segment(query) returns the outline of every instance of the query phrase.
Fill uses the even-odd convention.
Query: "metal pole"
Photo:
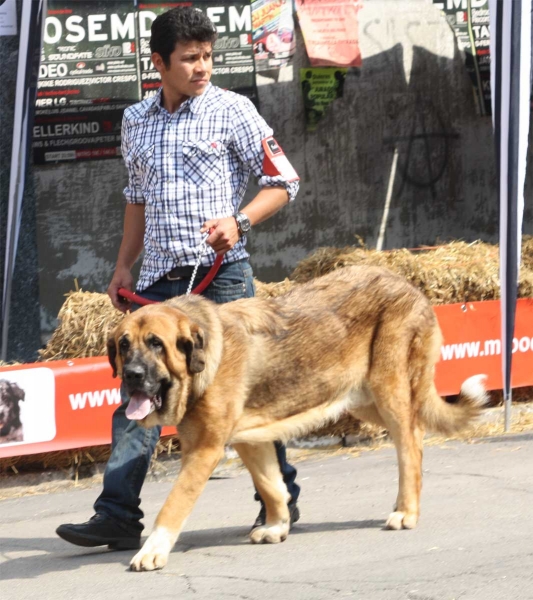
[[[512,390],[511,388],[505,396],[504,401],[504,430],[506,433],[510,431],[511,422],[512,402]]]

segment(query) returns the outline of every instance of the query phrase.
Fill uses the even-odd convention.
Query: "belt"
[[[194,270],[194,266],[179,266],[174,268],[166,274],[166,279],[171,281],[176,280],[180,280],[190,278],[192,275]],[[207,275],[211,267],[205,267],[199,266],[197,273],[198,276]]]

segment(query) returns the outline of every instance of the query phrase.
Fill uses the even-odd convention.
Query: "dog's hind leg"
[[[291,499],[282,477],[273,442],[256,444],[235,444],[234,447],[252,476],[255,486],[265,505],[266,511],[266,522],[264,526],[257,527],[251,531],[250,536],[252,543],[278,543],[285,540],[288,535],[290,527],[290,517],[287,502]]]
[[[185,438],[182,442],[182,466],[178,478],[157,517],[154,529],[139,552],[135,555],[130,563],[131,570],[138,571],[149,571],[163,568],[185,522],[214,469],[225,452],[223,444],[218,445],[211,444],[201,445],[188,449]]]
[[[378,411],[395,445],[397,454],[399,471],[399,489],[395,506],[386,523],[386,528],[396,530],[404,528],[409,529],[414,528],[418,522],[419,514],[422,472],[422,440],[424,433],[418,423],[411,404],[411,395],[408,381],[399,378],[394,386],[381,387],[374,391]]]

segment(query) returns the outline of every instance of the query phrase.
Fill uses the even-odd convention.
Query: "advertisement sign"
[[[332,101],[343,96],[345,78],[348,71],[346,68],[330,68],[310,68],[300,69],[300,79],[304,104],[305,118],[308,131],[314,131],[327,108]]]
[[[51,162],[120,157],[121,125],[124,108],[155,94],[160,86],[160,78],[151,61],[149,44],[151,24],[158,15],[177,6],[193,6],[204,11],[216,26],[218,35],[213,54],[213,84],[244,94],[257,103],[252,38],[251,6],[249,0],[237,2],[198,0],[191,2],[157,2],[149,0],[139,3],[134,0],[49,0],[39,76],[32,147],[35,164],[47,164]]]
[[[296,45],[294,27],[292,0],[253,0],[252,7],[253,43],[256,69],[258,72],[280,67],[286,65],[294,53]]]
[[[34,162],[41,164],[59,160],[74,160],[120,156],[120,128],[124,108],[138,100],[140,87],[137,59],[136,24],[133,0],[98,0],[91,2],[68,0],[49,0],[45,25],[33,133]]]
[[[488,375],[487,389],[502,389],[501,348],[501,328],[500,301],[485,301],[462,304],[443,305],[434,307],[445,340],[441,348],[441,359],[437,365],[436,380],[438,391],[443,395],[456,394],[460,387],[460,383],[472,375],[484,373]],[[533,299],[518,299],[517,304],[516,323],[512,346],[513,360],[512,387],[521,387],[533,385],[533,305]]]
[[[109,444],[111,440],[111,418],[115,409],[121,402],[118,379],[113,379],[107,356],[23,365],[0,367],[0,458],[45,452]],[[443,397],[457,394],[466,379],[477,374],[487,374],[486,386],[488,390],[502,389],[500,326],[500,301],[486,301],[451,305],[435,306],[434,310],[443,334],[440,360],[436,367],[436,388]],[[517,305],[516,327],[513,342],[513,387],[533,386],[533,299],[519,299]],[[175,427],[164,427],[162,434],[167,435],[175,433]]]
[[[432,0],[442,11],[455,33],[459,50],[464,52],[466,68],[472,82],[477,105],[481,115],[491,115],[490,58],[490,36],[488,0]]]
[[[360,67],[362,63],[359,45],[358,22],[358,12],[362,6],[362,0],[296,0],[296,9],[308,56],[312,66],[327,66]]]

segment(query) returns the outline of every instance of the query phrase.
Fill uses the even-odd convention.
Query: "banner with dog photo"
[[[107,357],[51,361],[44,368],[41,363],[0,367],[0,458],[103,445],[111,443],[111,420],[115,409],[121,404],[120,379],[112,377],[112,370]],[[462,383],[474,374],[485,373],[489,376],[485,385],[488,390],[502,389],[501,355],[502,349],[499,329],[500,301],[484,301],[437,306],[433,307],[444,337],[440,355],[441,360],[437,363],[435,381],[439,395],[450,396],[459,393]],[[513,387],[533,386],[533,373],[531,366],[533,351],[533,299],[518,299],[515,335],[513,339]],[[163,436],[177,433],[175,427],[165,426],[162,431]]]

